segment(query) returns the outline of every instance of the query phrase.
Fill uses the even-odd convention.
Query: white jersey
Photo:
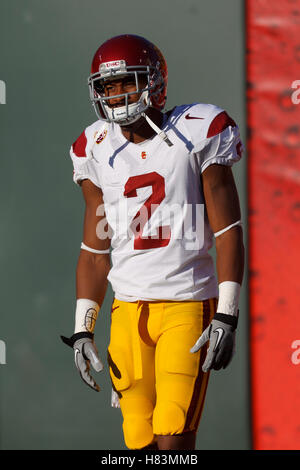
[[[117,299],[125,301],[151,300],[203,300],[218,296],[218,288],[212,259],[208,252],[213,243],[213,234],[208,222],[200,176],[208,166],[215,163],[230,166],[241,158],[242,146],[238,127],[225,111],[213,105],[197,104],[178,106],[165,116],[165,121],[162,127],[173,146],[169,146],[159,135],[139,144],[133,144],[124,137],[119,125],[100,120],[87,127],[71,148],[70,152],[74,167],[74,180],[77,184],[84,179],[89,179],[102,190],[106,217],[112,231],[111,248],[112,266],[108,276]],[[96,233],[101,237],[101,226]],[[100,209],[97,215],[103,215]]]

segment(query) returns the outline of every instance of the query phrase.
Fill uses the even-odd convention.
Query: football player
[[[85,203],[84,232],[77,268],[77,298],[74,335],[62,339],[75,350],[75,363],[84,382],[96,391],[101,390],[92,375],[91,365],[96,372],[103,369],[94,340],[94,327],[109,281],[115,294],[111,310],[111,326],[108,361],[113,390],[113,406],[120,406],[123,417],[123,429],[126,446],[130,449],[194,449],[197,430],[203,407],[210,371],[227,367],[233,355],[238,316],[239,294],[243,276],[244,254],[239,201],[231,166],[241,158],[243,148],[238,127],[224,110],[215,105],[198,103],[177,106],[165,113],[168,76],[166,61],[158,48],[146,39],[133,35],[122,35],[108,40],[96,51],[88,81],[91,98],[98,120],[86,128],[72,146],[70,152],[74,168],[74,181],[81,186]],[[216,243],[217,263],[217,277],[214,271],[213,260],[208,253],[214,238]]]

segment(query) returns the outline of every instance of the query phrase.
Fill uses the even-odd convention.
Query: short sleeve
[[[73,180],[76,184],[80,184],[81,181],[85,179],[90,179],[96,186],[100,187],[99,176],[97,173],[97,169],[93,160],[93,156],[92,149],[88,142],[86,131],[84,131],[72,145],[70,149],[70,154],[73,164]]]
[[[240,138],[240,134],[239,129],[235,122],[231,119],[225,111],[221,111],[211,122],[207,132],[206,138],[203,143],[202,148],[198,153],[201,174],[210,164],[220,164],[230,166],[241,159],[244,148]]]

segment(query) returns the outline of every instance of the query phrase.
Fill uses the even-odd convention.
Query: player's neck
[[[121,126],[121,130],[125,138],[131,142],[137,144],[149,139],[153,137],[157,133],[149,125],[144,117],[141,117],[140,119],[131,125],[125,126]],[[146,112],[147,116],[160,128],[161,128],[164,118],[163,113],[159,111],[154,108],[148,108]]]

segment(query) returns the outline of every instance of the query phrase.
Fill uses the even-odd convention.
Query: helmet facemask
[[[164,82],[159,69],[152,66],[126,66],[125,61],[116,61],[112,63],[105,63],[101,64],[99,72],[90,75],[88,82],[90,93],[90,98],[94,107],[97,117],[102,120],[109,122],[114,122],[124,126],[131,124],[138,120],[148,107],[151,106],[151,98],[161,92],[164,86]],[[113,80],[126,78],[127,77],[133,77],[137,88],[133,91],[115,95],[105,96],[104,87],[105,83]],[[125,102],[123,106],[114,107],[109,105],[109,101],[116,98],[124,98]],[[139,94],[141,94],[136,102],[130,103],[129,96]]]

